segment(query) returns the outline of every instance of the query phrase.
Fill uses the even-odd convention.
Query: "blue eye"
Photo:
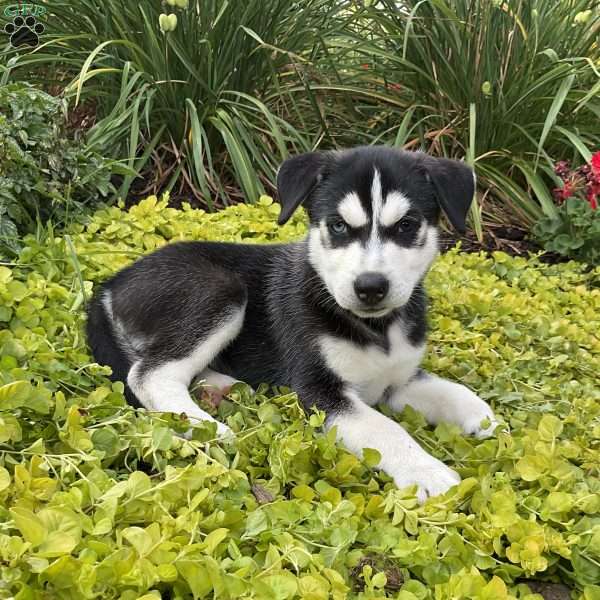
[[[347,233],[348,227],[346,223],[343,220],[339,219],[328,223],[328,227],[331,233],[335,235],[341,235]]]

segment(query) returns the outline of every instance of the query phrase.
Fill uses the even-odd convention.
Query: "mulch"
[[[461,242],[461,250],[467,252],[480,252],[491,253],[497,251],[501,251],[513,256],[528,257],[532,254],[542,253],[539,258],[542,262],[553,264],[567,261],[567,257],[551,252],[543,252],[543,248],[530,238],[528,230],[512,225],[507,226],[487,223],[484,228],[482,242],[478,240],[474,232],[468,231],[464,235],[443,231],[441,237],[441,252],[447,251],[455,246],[457,242]]]

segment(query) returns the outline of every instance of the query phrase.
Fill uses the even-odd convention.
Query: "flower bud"
[[[174,0],[175,3],[178,8],[183,9],[187,9],[189,5],[189,0]]]
[[[176,4],[176,0],[167,0],[167,4],[172,7],[174,7]]]
[[[159,17],[159,24],[160,28],[163,33],[174,31],[177,25],[177,16],[174,14],[167,15],[163,13]]]
[[[176,14],[170,14],[168,17],[169,27],[170,27],[169,31],[173,31],[176,29],[178,20]]]
[[[159,15],[159,25],[162,32],[166,32],[168,29],[168,15],[167,15],[163,13]]]
[[[491,82],[487,81],[485,81],[482,85],[482,93],[486,96],[491,96],[492,92],[492,86]]]
[[[574,23],[577,24],[584,24],[589,21],[592,15],[592,10],[588,9],[588,10],[577,13],[574,18]]]

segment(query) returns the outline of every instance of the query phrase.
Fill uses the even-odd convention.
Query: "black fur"
[[[426,299],[422,284],[417,285],[406,305],[379,319],[362,319],[338,306],[308,260],[307,241],[283,245],[249,245],[202,242],[187,242],[171,244],[145,257],[118,273],[100,288],[89,306],[87,331],[89,343],[96,360],[113,368],[113,379],[125,381],[134,360],[139,362],[141,371],[187,355],[212,331],[232,313],[247,304],[243,328],[237,337],[215,357],[210,367],[255,386],[263,382],[292,386],[307,408],[314,404],[329,414],[345,409],[347,402],[343,394],[343,382],[327,368],[317,346],[317,337],[327,333],[350,340],[360,345],[374,344],[389,351],[388,328],[392,323],[403,320],[409,341],[416,345],[423,343],[426,332]],[[399,189],[416,201],[414,209],[415,217],[436,223],[441,206],[459,226],[468,206],[462,177],[458,184],[463,197],[455,210],[451,195],[453,183],[451,166],[444,165],[442,181],[446,187],[441,200],[439,188],[430,184],[439,175],[423,154],[401,152],[384,148],[360,148],[343,153],[312,153],[286,161],[278,173],[278,184],[283,206],[281,222],[285,222],[302,201],[307,207],[311,223],[317,223],[335,209],[335,199],[355,189],[369,212],[370,181],[374,164],[380,169],[383,190]],[[102,300],[104,290],[112,297],[112,313],[109,318]],[[140,404],[128,388],[127,396],[131,403]],[[128,333],[129,341],[119,334],[118,326]],[[145,342],[139,345],[136,336]]]

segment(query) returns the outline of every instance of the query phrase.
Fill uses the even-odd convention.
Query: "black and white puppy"
[[[418,367],[425,351],[426,303],[423,280],[438,251],[438,219],[442,209],[456,229],[464,231],[466,215],[474,194],[474,174],[464,163],[385,147],[361,147],[341,152],[308,153],[286,160],[278,171],[277,184],[281,204],[280,225],[286,222],[301,203],[308,210],[310,233],[303,242],[278,245],[249,245],[187,241],[168,245],[129,266],[102,285],[89,306],[87,332],[96,361],[112,366],[114,379],[125,381],[128,401],[154,411],[185,413],[192,419],[213,420],[191,398],[187,388],[196,375],[220,387],[239,379],[255,386],[262,382],[291,386],[307,409],[314,405],[327,413],[326,427],[334,427],[348,449],[360,456],[363,448],[376,448],[382,455],[380,466],[401,487],[416,483],[419,500],[442,493],[461,480],[457,473],[426,453],[401,426],[372,407],[385,402],[396,412],[410,404],[434,424],[444,421],[459,425],[465,433],[486,437],[497,425],[490,407],[466,387],[425,373]],[[228,434],[228,426],[218,423],[219,434]]]

